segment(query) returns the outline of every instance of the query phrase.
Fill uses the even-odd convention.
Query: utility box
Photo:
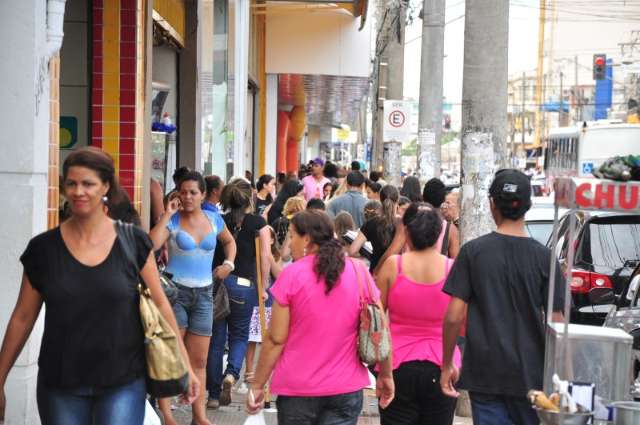
[[[564,350],[563,346],[564,324],[560,323],[554,323],[547,326],[544,381],[544,389],[547,394],[553,392],[552,376],[556,372],[561,379],[575,382],[595,384],[596,395],[602,398],[605,402],[630,400],[633,380],[633,354],[632,350],[633,338],[623,330],[610,328],[572,324],[568,326],[568,343],[569,362],[564,368]]]

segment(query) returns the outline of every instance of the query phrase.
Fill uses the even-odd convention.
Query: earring
[[[102,202],[103,204],[107,204],[108,200],[108,198],[106,195],[102,197]]]
[[[305,246],[303,250],[303,255],[306,256],[307,254],[307,247]]]

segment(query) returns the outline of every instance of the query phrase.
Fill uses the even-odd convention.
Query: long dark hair
[[[418,178],[414,176],[407,176],[404,181],[402,188],[400,192],[401,195],[405,196],[411,200],[411,202],[421,202],[423,201],[421,188],[420,183]]]
[[[315,258],[314,267],[314,271],[320,279],[324,279],[326,288],[324,293],[329,293],[335,285],[344,270],[345,264],[345,258],[343,248],[339,241],[334,237],[334,227],[332,221],[325,212],[316,210],[306,210],[297,214],[292,218],[291,223],[298,234],[302,236],[308,235],[313,243],[318,246],[318,251]]]
[[[221,203],[226,213],[230,219],[228,223],[231,232],[235,237],[242,226],[242,223],[247,212],[251,206],[252,196],[252,189],[250,183],[240,177],[233,180],[224,187],[221,194]]]
[[[385,185],[380,192],[380,198],[382,205],[382,212],[379,217],[374,218],[379,221],[379,225],[377,227],[378,236],[380,240],[385,246],[391,243],[395,231],[396,213],[396,208],[399,198],[399,193],[396,187],[392,185]]]
[[[288,199],[297,195],[301,191],[303,187],[301,182],[296,179],[291,179],[285,182],[277,196],[269,211],[268,216],[268,220],[269,224],[271,224],[282,215],[282,211],[285,204]]]
[[[125,218],[114,214],[122,209],[127,209],[127,215],[133,215],[131,208],[126,208],[126,203],[130,204],[129,197],[119,184],[115,176],[115,169],[113,159],[106,152],[94,147],[83,147],[72,152],[66,159],[63,164],[63,185],[66,180],[70,168],[75,166],[87,168],[95,172],[103,183],[109,185],[109,189],[106,194],[107,200],[106,205],[108,210],[108,214],[111,218],[118,219]],[[133,216],[131,221],[134,221]]]

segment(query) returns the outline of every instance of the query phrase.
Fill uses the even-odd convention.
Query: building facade
[[[0,137],[0,196],[9,201],[0,214],[0,241],[3,296],[0,301],[0,338],[4,334],[21,285],[22,267],[18,259],[32,236],[58,225],[61,164],[72,150],[88,145],[98,147],[113,156],[119,180],[141,215],[144,227],[149,223],[149,179],[161,181],[166,191],[174,188],[170,178],[175,166],[183,165],[227,178],[250,171],[255,175],[286,170],[289,161],[300,162],[320,152],[321,136],[329,126],[355,125],[368,87],[371,33],[366,21],[366,1],[340,3],[260,2],[245,0],[24,0],[17,2],[0,2],[0,32],[9,41],[1,46],[0,113],[9,125]],[[9,376],[7,384],[6,424],[39,424],[35,395],[38,356],[43,324],[40,318]],[[283,121],[294,122],[280,143],[278,128]]]

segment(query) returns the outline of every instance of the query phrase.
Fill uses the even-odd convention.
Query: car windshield
[[[545,245],[549,239],[552,233],[553,229],[553,222],[527,222],[526,225],[527,230],[530,236],[542,244]]]
[[[592,221],[589,225],[589,232],[591,261],[593,265],[611,268],[613,270],[619,269],[629,262],[634,262],[640,259],[640,216],[623,216],[607,219],[600,219]]]

